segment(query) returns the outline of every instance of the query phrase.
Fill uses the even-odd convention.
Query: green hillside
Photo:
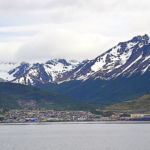
[[[83,102],[87,102],[92,104],[96,104],[100,106],[104,106],[114,104],[125,101],[138,98],[150,90],[150,73],[149,73],[142,75],[138,75],[138,74],[129,78],[119,78],[112,80],[105,80],[97,79],[95,80],[91,79],[84,81],[75,81],[77,80],[62,83],[60,84],[51,83],[46,85],[44,84],[39,86],[44,89],[47,90],[59,93],[61,93],[69,95],[74,98]]]
[[[133,100],[127,101],[120,103],[109,106],[106,107],[107,110],[128,110],[137,111],[141,112],[139,111],[145,111],[143,112],[148,111],[150,111],[150,92],[137,99]]]
[[[0,108],[10,109],[19,108],[26,108],[26,107],[30,109],[39,108],[45,108],[52,109],[50,108],[56,109],[60,109],[58,110],[65,109],[86,109],[87,105],[85,103],[85,105],[79,102],[78,102],[70,97],[62,94],[58,94],[43,90],[39,88],[35,87],[28,86],[19,84],[7,83],[0,83]]]

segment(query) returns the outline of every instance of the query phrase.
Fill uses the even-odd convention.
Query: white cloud
[[[38,35],[38,36],[34,38],[29,42],[28,42],[21,47],[18,52],[17,58],[19,58],[23,59],[23,58],[31,60],[34,56],[36,59],[47,58],[60,58],[81,59],[92,58],[101,53],[101,51],[98,52],[98,48],[103,45],[105,41],[104,37],[99,36],[95,34],[88,34],[72,31],[74,30],[64,29],[54,29],[53,27],[53,30],[48,31]],[[104,41],[100,45],[101,42],[99,41]]]
[[[93,58],[117,44],[118,42],[130,39],[131,38],[136,35],[150,33],[150,29],[149,27],[150,23],[149,19],[150,13],[149,6],[150,2],[147,0],[137,2],[136,0],[127,0],[123,1],[117,0],[51,0],[43,0],[45,1],[37,0],[4,0],[6,1],[0,0],[0,54],[1,52],[0,58],[1,60],[6,59],[30,60],[45,59],[62,57],[67,58],[73,58],[80,59]]]

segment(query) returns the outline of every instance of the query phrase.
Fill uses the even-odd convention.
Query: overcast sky
[[[114,46],[119,42],[128,40],[137,35],[144,35],[145,33],[150,34],[150,0],[144,0],[138,1],[136,0],[0,0],[0,61],[35,61],[56,58],[79,59],[91,59],[96,57],[110,48]]]

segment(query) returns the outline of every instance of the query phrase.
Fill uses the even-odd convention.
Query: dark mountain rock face
[[[8,72],[9,74],[13,74],[14,78],[15,76],[16,78],[21,76],[26,73],[26,72],[29,68],[29,64],[27,63],[21,63],[21,65],[13,69]]]

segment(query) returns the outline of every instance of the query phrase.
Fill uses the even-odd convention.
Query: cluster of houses
[[[42,122],[61,121],[150,121],[150,114],[138,114],[120,113],[113,113],[113,114],[109,116],[97,115],[87,111],[64,111],[46,110],[11,110],[8,112],[4,114],[6,115],[0,115],[0,122],[9,123],[13,123],[36,122]]]

